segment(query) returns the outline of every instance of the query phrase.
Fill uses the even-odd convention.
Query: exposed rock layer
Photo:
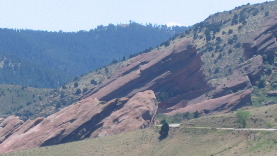
[[[117,97],[128,97],[145,90],[152,90],[156,93],[163,92],[179,92],[181,99],[175,97],[174,101],[179,101],[184,98],[191,99],[196,97],[202,94],[210,88],[201,69],[202,62],[200,56],[192,45],[191,41],[186,39],[168,47],[159,50],[155,50],[149,53],[146,53],[131,59],[129,65],[113,75],[112,77],[106,80],[96,88],[90,92],[87,96],[98,98],[98,99],[107,101]]]
[[[245,55],[248,58],[250,58],[254,56],[255,55],[263,55],[263,54],[267,55],[268,58],[272,58],[276,57],[277,44],[276,40],[277,36],[277,11],[275,11],[270,14],[272,15],[268,17],[267,22],[266,21],[260,31],[255,34],[253,34],[253,37],[246,43],[244,43]]]
[[[204,113],[223,112],[227,112],[241,107],[247,105],[251,104],[252,83],[253,83],[261,77],[263,70],[263,58],[259,55],[250,59],[238,66],[238,67],[228,79],[228,80],[219,85],[213,90],[194,99],[189,101],[184,100],[171,107],[165,108],[160,107],[158,111],[161,113],[165,113],[169,115],[173,115],[177,113],[194,112],[196,111]]]
[[[11,151],[56,144],[83,139],[89,137],[104,136],[148,127],[151,123],[157,109],[157,105],[155,95],[153,91],[146,91],[134,95],[131,99],[126,98],[116,99],[110,101],[106,103],[102,103],[98,100],[94,98],[87,98],[79,102],[67,107],[56,113],[44,119],[42,118],[38,118],[32,121],[30,120],[24,123],[16,117],[10,117],[2,122],[3,127],[7,129],[6,131],[1,130],[1,136],[6,136],[3,143],[0,146],[0,153],[10,152]],[[22,125],[17,128],[16,126],[8,127],[6,123],[13,125]]]

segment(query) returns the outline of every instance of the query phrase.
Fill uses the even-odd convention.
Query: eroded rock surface
[[[262,74],[263,70],[263,61],[262,56],[258,55],[242,63],[238,67],[228,79],[224,82],[211,91],[196,98],[191,100],[184,100],[171,107],[163,108],[160,107],[158,112],[163,113],[170,115],[173,115],[177,113],[194,112],[196,111],[204,113],[225,112],[231,111],[244,106],[251,104],[252,83],[254,83],[259,80]]]
[[[201,58],[198,52],[192,45],[191,40],[183,39],[184,40],[165,48],[140,55],[130,60],[129,65],[123,68],[90,92],[88,95],[105,101],[118,97],[130,97],[139,92],[146,90],[152,90],[156,93],[163,92],[177,92],[181,95],[172,99],[176,102],[180,102],[183,98],[192,99],[202,94],[210,88],[203,73],[200,69],[202,64]]]
[[[264,54],[268,56],[266,57],[272,58],[276,57],[277,44],[276,40],[277,36],[277,11],[273,11],[264,24],[260,31],[255,34],[253,34],[253,37],[246,43],[244,43],[245,55],[248,58],[250,58],[254,56],[255,55],[262,55]]]
[[[74,141],[90,137],[104,136],[119,133],[135,130],[147,127],[150,125],[157,109],[156,97],[153,91],[148,90],[144,92],[138,93],[129,99],[127,98],[114,99],[106,103],[101,102],[95,98],[89,97],[63,109],[60,111],[46,118],[38,118],[34,120],[29,120],[24,123],[16,117],[10,117],[1,123],[1,125],[5,130],[0,131],[1,136],[7,136],[0,145],[0,153],[10,152],[11,151],[43,146],[65,143],[70,141]],[[11,131],[8,125],[9,125],[15,130]],[[14,125],[22,125],[18,127]],[[9,134],[9,136],[1,134]]]
[[[20,125],[22,125],[23,121],[19,119],[20,118],[15,116],[11,116],[7,118],[3,120],[3,118],[1,123],[0,126],[0,143],[1,143],[7,138],[15,132]]]
[[[205,100],[201,102],[195,104],[189,105],[183,108],[173,110],[165,114],[169,115],[173,115],[179,113],[190,112],[192,113],[197,111],[200,113],[206,113],[204,114],[211,113],[216,113],[220,112],[222,113],[231,111],[243,106],[248,105],[251,103],[251,97],[252,89],[247,89],[249,90],[239,91],[239,92],[227,95],[217,98]]]

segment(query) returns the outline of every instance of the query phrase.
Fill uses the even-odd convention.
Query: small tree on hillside
[[[162,126],[160,131],[159,132],[160,135],[159,140],[163,140],[164,139],[168,136],[169,128],[169,124],[166,122],[164,122]]]
[[[244,128],[245,128],[247,123],[246,122],[250,116],[250,112],[248,111],[240,110],[236,112],[236,115],[238,123]]]

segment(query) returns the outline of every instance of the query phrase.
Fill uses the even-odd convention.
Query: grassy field
[[[43,156],[68,155],[68,156],[79,155],[87,156],[92,155],[98,156],[103,155],[111,155],[115,156],[120,155],[132,156],[141,155],[145,156],[166,155],[178,155],[182,156],[186,155],[190,156],[195,155],[203,156],[220,155],[272,155],[277,154],[277,132],[242,131],[220,130],[205,128],[195,128],[198,127],[237,127],[238,123],[236,122],[235,114],[234,112],[221,115],[204,116],[199,118],[186,121],[178,128],[170,128],[169,135],[166,139],[159,141],[159,127],[154,126],[154,127],[122,134],[99,138],[89,139],[71,143],[48,147],[38,148],[6,154],[9,156],[35,156],[39,155]],[[251,117],[247,122],[247,127],[260,128],[269,128],[268,126],[270,121],[272,128],[277,128],[277,105],[272,105],[270,106],[244,108],[251,113]]]

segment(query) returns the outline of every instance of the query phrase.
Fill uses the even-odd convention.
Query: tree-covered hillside
[[[99,26],[96,28],[89,31],[69,32],[54,32],[27,30],[0,29],[0,83],[5,84],[12,84],[39,87],[51,88],[60,86],[80,75],[113,62],[120,61],[131,55],[141,52],[150,47],[156,47],[159,43],[172,37],[176,34],[185,30],[185,27],[177,27],[155,26],[151,24],[145,25],[146,26],[131,21],[129,24],[121,25],[115,25],[111,24],[107,26]]]

